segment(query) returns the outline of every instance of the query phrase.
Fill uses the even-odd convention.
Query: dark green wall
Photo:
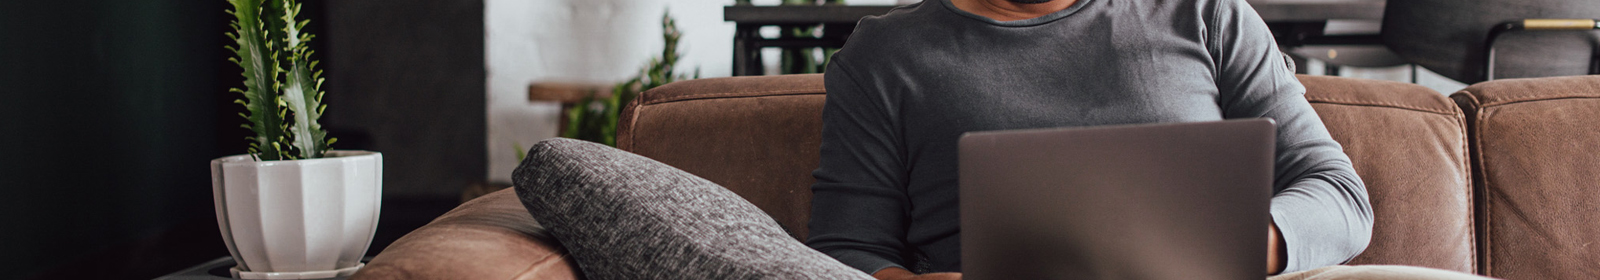
[[[241,84],[240,70],[226,59],[230,15],[222,11],[230,6],[224,0],[0,0],[0,225],[0,280],[50,276],[74,269],[93,270],[95,266],[70,267],[70,262],[96,261],[97,256],[115,256],[122,266],[135,267],[150,263],[189,263],[227,254],[215,232],[207,160],[243,152],[247,131],[240,129],[239,106],[229,103],[238,96],[226,90]],[[409,209],[425,208],[405,201],[452,201],[463,185],[484,177],[484,93],[482,0],[425,1],[312,0],[305,3],[318,39],[312,42],[327,72],[328,108],[326,123],[334,136],[344,138],[335,148],[375,150],[386,153],[385,212],[379,226],[426,222],[436,211],[406,217]],[[180,252],[202,252],[179,260],[140,259],[139,252]],[[112,278],[150,278],[155,276],[113,274]],[[202,248],[177,249],[159,248],[173,244]],[[171,271],[163,267],[140,272]]]
[[[218,122],[228,98],[224,81],[232,71],[222,48],[225,16],[220,6],[197,5],[192,1],[70,1],[0,1],[0,216],[6,228],[0,231],[0,277],[24,277],[59,265],[82,254],[154,234],[181,221],[211,215],[207,160],[227,151],[218,147],[237,143],[221,140],[230,131]]]
[[[486,177],[486,72],[484,64],[484,0],[330,0],[321,2],[327,18],[321,22],[329,35],[318,37],[326,47],[320,49],[328,78],[326,83],[329,126],[359,129],[348,134],[371,136],[364,147],[385,153],[385,194],[393,196],[440,196],[459,197],[462,188]],[[340,106],[359,102],[362,106]]]

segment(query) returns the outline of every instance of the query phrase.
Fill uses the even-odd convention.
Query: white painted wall
[[[723,22],[722,7],[733,4],[734,0],[485,0],[485,63],[487,70],[488,180],[498,182],[509,182],[511,172],[516,166],[514,142],[526,147],[538,141],[557,136],[559,104],[527,102],[526,89],[530,83],[549,81],[597,83],[612,83],[632,76],[661,49],[660,20],[664,10],[670,10],[684,36],[680,44],[680,51],[685,53],[679,69],[700,68],[703,77],[730,76],[731,70],[733,23]],[[896,0],[847,0],[850,4],[871,5],[893,5]],[[755,0],[755,5],[775,5],[780,0]]]

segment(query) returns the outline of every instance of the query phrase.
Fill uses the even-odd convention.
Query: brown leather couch
[[[1301,76],[1310,102],[1350,156],[1368,188],[1375,214],[1374,236],[1368,249],[1350,264],[1398,264],[1453,270],[1513,279],[1595,279],[1600,277],[1600,188],[1600,76],[1501,80],[1474,85],[1448,98],[1427,88],[1405,83],[1331,77]],[[799,238],[806,237],[812,170],[817,166],[824,92],[821,74],[703,79],[675,83],[643,93],[624,113],[619,130],[619,147],[660,161],[721,184],[760,207]],[[353,278],[358,279],[570,279],[582,276],[557,243],[526,212],[510,189],[472,200],[390,245]]]

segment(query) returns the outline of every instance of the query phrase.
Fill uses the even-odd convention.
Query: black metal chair
[[[1519,21],[1508,21],[1495,26],[1488,33],[1484,45],[1485,52],[1483,80],[1493,80],[1495,76],[1496,50],[1496,44],[1498,37],[1507,32],[1528,30],[1533,31],[1556,31],[1565,30],[1574,31],[1595,30],[1600,29],[1600,20],[1590,19],[1527,19]],[[1590,59],[1588,74],[1600,74],[1600,46],[1591,46],[1593,53]]]
[[[1469,84],[1497,78],[1533,77],[1600,74],[1600,32],[1595,20],[1589,19],[1600,17],[1600,3],[1595,0],[1388,0],[1381,35],[1385,45],[1404,58],[1451,79]],[[1523,31],[1561,31],[1557,32],[1512,32]]]

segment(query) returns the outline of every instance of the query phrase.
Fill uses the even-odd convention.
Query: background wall
[[[243,138],[226,137],[238,126],[226,91],[239,74],[225,58],[227,20],[221,0],[217,5],[194,5],[193,1],[163,0],[137,1],[66,0],[62,1],[0,1],[0,101],[0,186],[0,250],[0,279],[26,277],[69,262],[84,254],[155,234],[182,221],[211,216],[208,160],[224,154],[242,152]]]
[[[632,76],[651,58],[659,54],[662,46],[660,21],[663,11],[670,11],[683,35],[679,50],[684,53],[678,69],[700,69],[702,77],[723,77],[731,74],[733,23],[723,21],[722,6],[734,4],[733,0],[485,0],[484,14],[487,79],[487,141],[488,177],[490,181],[509,182],[511,172],[519,163],[515,160],[516,144],[526,147],[540,140],[556,136],[559,108],[557,104],[528,102],[526,89],[531,82],[615,83]],[[896,0],[845,0],[851,5],[896,5]],[[780,0],[754,0],[754,5],[776,5]],[[778,59],[774,48],[766,58]]]
[[[241,69],[227,61],[228,3],[220,0],[56,0],[52,1],[0,1],[0,224],[0,279],[149,279],[228,254],[215,224],[207,162],[213,158],[245,152],[247,130],[239,129],[241,106],[230,103],[241,96],[226,90],[242,85]],[[385,202],[373,251],[454,206],[462,186],[482,179],[485,172],[483,0],[305,0],[304,14],[313,20],[308,30],[319,36],[311,42],[325,70],[328,112],[324,120],[340,149],[369,149],[386,153]]]
[[[484,169],[484,88],[484,0],[338,0],[309,2],[326,8],[325,34],[318,34],[326,47],[319,50],[326,68],[327,122],[330,132],[341,140],[335,147],[347,149],[365,149],[383,152],[385,161],[385,196],[457,198],[464,186],[481,180]]]

